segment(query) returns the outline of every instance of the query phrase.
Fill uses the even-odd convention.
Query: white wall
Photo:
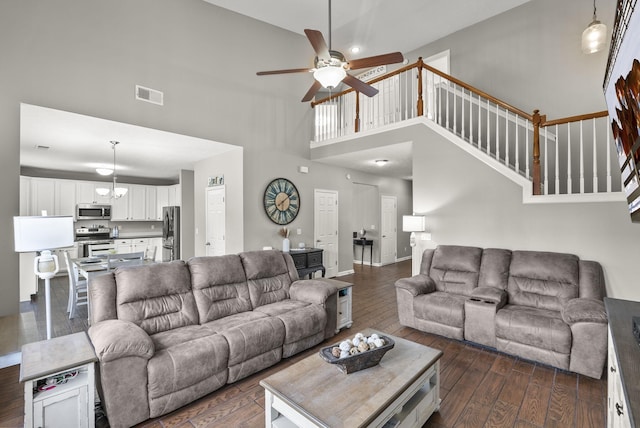
[[[225,184],[226,221],[225,228],[225,248],[227,255],[244,251],[244,218],[243,195],[244,182],[243,163],[243,147],[237,147],[224,153],[202,161],[196,164],[194,170],[194,194],[195,226],[197,232],[195,236],[195,256],[206,256],[206,190],[208,183],[208,178],[214,176],[224,176]]]

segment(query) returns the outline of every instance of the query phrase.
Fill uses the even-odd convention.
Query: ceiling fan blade
[[[255,73],[259,76],[267,75],[282,74],[293,73],[308,72],[312,70],[308,68],[300,68],[298,69],[290,69],[278,70],[266,71],[262,71]]]
[[[310,89],[308,91],[303,98],[302,101],[303,102],[311,101],[315,95],[321,87],[322,86],[318,81],[314,80],[314,82]]]
[[[304,31],[308,38],[310,42],[318,57],[326,59],[330,58],[329,50],[322,34],[320,31],[308,29],[305,29]]]
[[[357,91],[371,97],[375,96],[379,92],[376,88],[348,74],[343,80],[344,83],[350,86]]]
[[[381,65],[399,63],[405,60],[401,52],[395,52],[381,55],[368,57],[349,61],[349,68],[353,70],[358,69],[375,67]]]

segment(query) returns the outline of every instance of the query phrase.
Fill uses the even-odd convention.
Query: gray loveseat
[[[90,292],[91,316],[89,334],[99,360],[98,389],[111,427],[125,427],[168,413],[223,386],[273,365],[282,359],[314,346],[336,333],[337,289],[329,283],[318,280],[299,280],[291,255],[275,251],[257,251],[217,257],[199,257],[188,260],[117,269],[112,273],[94,277]]]
[[[395,283],[400,323],[423,331],[477,343],[514,355],[595,378],[601,378],[607,352],[607,319],[603,302],[605,288],[603,272],[599,262],[580,260],[576,255],[557,253],[529,251],[516,251],[458,246],[439,246],[434,250],[426,250],[423,254],[419,275],[399,280]]]

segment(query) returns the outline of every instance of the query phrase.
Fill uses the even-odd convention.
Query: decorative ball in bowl
[[[372,367],[378,364],[386,352],[394,347],[395,343],[392,339],[387,336],[374,333],[368,336],[358,332],[352,339],[348,339],[332,346],[322,348],[319,353],[322,358],[327,362],[336,366],[341,371],[346,374]]]

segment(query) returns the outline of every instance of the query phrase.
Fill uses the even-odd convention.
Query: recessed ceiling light
[[[378,166],[384,166],[387,162],[388,164],[388,160],[384,159],[379,159],[374,161]]]
[[[356,54],[360,52],[361,48],[358,46],[354,46],[350,48],[350,52],[353,54]]]

